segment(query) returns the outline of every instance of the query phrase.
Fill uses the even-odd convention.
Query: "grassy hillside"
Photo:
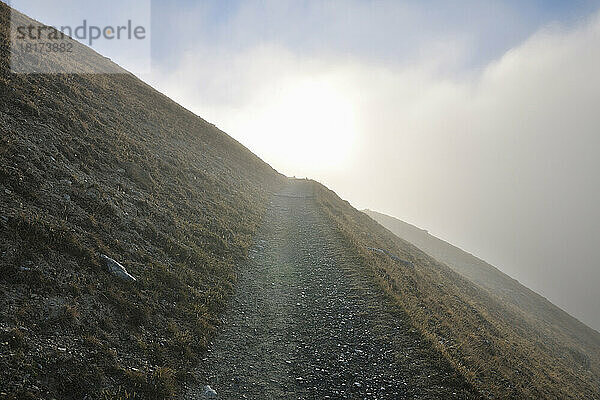
[[[207,346],[225,301],[235,281],[235,265],[244,258],[271,192],[281,184],[283,177],[230,137],[129,74],[111,75],[18,75],[10,74],[8,33],[10,9],[0,1],[0,269],[0,398],[83,398],[81,393],[95,393],[107,397],[166,398],[175,393]],[[121,262],[138,281],[125,283],[109,273],[98,255],[105,254]],[[82,62],[93,61],[106,70],[118,67],[83,46],[75,46]],[[42,58],[47,63],[79,62],[76,57],[65,61],[55,55]]]
[[[409,242],[452,269],[497,297],[504,303],[514,307],[519,311],[524,313],[543,330],[553,331],[555,335],[569,337],[581,347],[584,358],[591,354],[597,353],[600,345],[600,334],[568,314],[541,296],[484,261],[450,244],[431,235],[425,231],[392,217],[369,210],[364,210],[366,214],[401,238]]]
[[[236,281],[236,268],[243,263],[271,193],[284,183],[283,177],[227,135],[128,74],[16,75],[9,73],[9,8],[0,2],[0,276],[0,398],[38,399],[125,398],[174,398],[192,377],[187,373],[200,362]],[[599,398],[599,347],[585,347],[575,338],[542,326],[528,314],[466,280],[452,270],[396,236],[322,186],[314,186],[317,203],[354,250],[360,265],[406,311],[412,322],[456,368],[484,393],[494,398]],[[75,58],[63,59],[57,54],[42,56],[39,63],[75,63],[70,67],[96,67],[98,71],[116,71],[119,67],[83,46],[76,45]],[[123,281],[108,272],[101,253],[121,262],[138,281]],[[589,346],[598,346],[592,335]]]
[[[540,324],[538,319],[474,284],[411,244],[395,235],[324,187],[317,184],[317,199],[324,211],[357,251],[365,268],[369,268],[384,290],[403,307],[413,322],[453,364],[484,394],[492,398],[531,399],[600,399],[600,342],[595,335],[579,337],[554,328],[549,324]]]

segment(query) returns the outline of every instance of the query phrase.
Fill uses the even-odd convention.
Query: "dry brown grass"
[[[16,75],[9,72],[8,36],[9,8],[0,2],[0,260],[0,328],[10,331],[10,348],[0,348],[0,383],[9,397],[74,398],[111,396],[126,398],[173,398],[208,344],[235,282],[236,266],[244,259],[271,192],[283,182],[283,177],[227,135],[130,75]],[[139,281],[125,284],[109,274],[99,260],[99,254],[106,254],[121,262]],[[78,51],[85,56],[91,51],[82,46]],[[47,62],[63,62],[58,57]]]

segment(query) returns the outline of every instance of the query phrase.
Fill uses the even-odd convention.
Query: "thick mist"
[[[200,24],[203,35],[193,35],[195,25],[176,27],[196,39],[177,58],[158,60],[153,75],[143,78],[230,134],[285,174],[319,179],[357,207],[380,211],[417,225],[491,263],[594,328],[600,330],[600,255],[596,246],[600,235],[599,127],[600,81],[600,16],[588,10],[560,10],[554,13],[511,4],[476,3],[468,15],[445,5],[434,13],[414,3],[381,2],[377,8],[350,2],[342,18],[325,5],[300,8],[284,2],[262,13],[249,6],[233,10],[213,31]],[[213,10],[201,9],[206,21],[213,21]]]

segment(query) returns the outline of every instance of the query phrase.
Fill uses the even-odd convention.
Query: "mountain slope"
[[[501,272],[492,266],[452,245],[430,235],[425,231],[397,219],[365,209],[366,214],[402,239],[419,248],[430,256],[443,263],[484,290],[489,294],[487,301],[494,301],[498,306],[499,316],[511,315],[514,321],[506,320],[510,325],[527,327],[513,331],[522,339],[530,344],[531,354],[521,354],[527,360],[533,362],[537,358],[556,358],[556,364],[564,363],[565,371],[553,374],[543,369],[539,372],[550,376],[550,381],[564,385],[570,384],[565,377],[568,371],[579,379],[589,379],[589,383],[598,382],[600,343],[600,334],[583,324],[542,297]],[[597,398],[599,393],[591,391],[585,397],[582,391],[578,388],[579,398]],[[491,308],[483,303],[486,308]]]
[[[233,139],[129,74],[109,75],[17,75],[9,73],[9,7],[0,2],[0,281],[0,392],[24,398],[83,398],[82,394],[106,395],[111,398],[135,391],[142,397],[166,398],[176,391],[207,346],[235,281],[237,263],[244,258],[263,214],[270,194],[285,178]],[[105,70],[117,67],[85,46],[75,45],[78,58],[43,57],[43,63],[94,62]],[[124,282],[107,272],[101,253],[121,262],[138,282]]]
[[[235,287],[237,274],[247,265],[248,252],[272,196],[288,181],[233,139],[129,74],[15,75],[9,72],[8,22],[10,9],[0,2],[0,305],[0,396],[11,398],[172,398],[182,393],[183,386],[195,378],[188,373],[201,364]],[[533,321],[413,246],[400,239],[315,182],[313,199],[330,224],[343,240],[349,262],[359,276],[371,279],[448,362],[489,398],[598,398],[598,350],[587,358],[574,339],[535,329]],[[76,45],[77,58],[66,60],[55,54],[40,56],[43,63],[93,63],[101,72],[119,68],[84,46]],[[109,272],[102,253],[122,263],[138,281],[124,281]]]
[[[600,342],[600,334],[579,321],[544,298],[484,261],[446,242],[431,235],[427,232],[395,218],[369,210],[363,210],[366,214],[398,236],[414,245],[439,261],[443,262],[455,271],[499,298],[504,302],[513,305],[523,312],[527,313],[530,318],[549,329],[559,330],[563,334],[571,337],[582,342],[585,347],[596,345]]]

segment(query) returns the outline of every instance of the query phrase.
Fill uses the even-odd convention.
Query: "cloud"
[[[293,50],[298,55],[312,57],[333,56],[366,59],[382,63],[406,64],[427,61],[431,56],[440,60],[439,53],[448,53],[443,66],[444,71],[456,71],[462,68],[482,65],[497,54],[515,45],[545,21],[559,16],[545,11],[554,7],[525,5],[521,2],[484,0],[462,0],[458,2],[408,0],[400,2],[393,0],[364,1],[349,0],[342,3],[334,1],[249,0],[221,2],[184,2],[175,7],[168,2],[153,2],[153,49],[159,64],[175,63],[184,52],[211,48],[226,52],[237,53],[265,44]],[[579,3],[568,10],[561,9],[560,18],[583,12],[584,7]]]
[[[349,182],[343,183],[343,193],[360,205],[378,208],[422,225],[492,262],[595,327],[599,328],[597,289],[600,279],[595,241],[600,235],[600,184],[598,179],[600,138],[598,132],[600,117],[596,106],[600,101],[600,80],[596,78],[600,65],[600,18],[596,16],[574,31],[550,28],[542,30],[486,68],[480,76],[462,81],[441,79],[434,74],[401,70],[386,74],[364,73],[369,79],[362,87],[365,100],[363,132],[369,136],[353,177],[365,186],[360,191]]]
[[[600,15],[596,15],[572,29],[555,25],[543,28],[481,69],[448,74],[443,68],[444,64],[456,65],[467,53],[464,40],[438,42],[436,38],[424,43],[430,50],[424,56],[400,63],[357,54],[347,55],[326,51],[306,52],[306,46],[296,50],[285,45],[297,28],[293,25],[286,41],[249,41],[240,47],[205,43],[179,58],[176,70],[158,68],[148,80],[164,92],[237,138],[275,167],[287,174],[312,177],[324,182],[357,206],[384,211],[426,228],[494,264],[599,330],[597,286],[600,282],[596,241],[600,234],[599,147],[600,105]],[[237,14],[244,21],[256,21],[251,6]],[[237,22],[234,37],[239,37],[249,22]]]

